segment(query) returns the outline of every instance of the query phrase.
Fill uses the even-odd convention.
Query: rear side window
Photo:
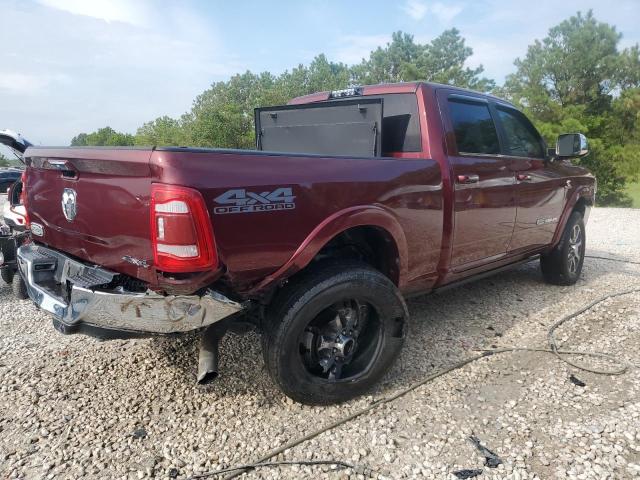
[[[417,152],[421,151],[421,141],[417,101],[416,95],[412,93],[406,94],[390,94],[382,96],[384,100],[382,149],[383,153],[394,152]]]
[[[498,154],[500,149],[496,129],[489,110],[488,104],[456,99],[448,99],[451,120],[453,124],[458,152],[463,153],[490,154]]]
[[[361,98],[370,99],[383,98],[382,142],[382,155],[393,152],[419,152],[422,150],[417,98],[416,93],[402,93],[398,94],[368,95]]]
[[[544,151],[542,141],[538,133],[526,117],[520,111],[498,107],[498,116],[504,132],[505,140],[505,154],[513,156],[536,158],[544,158]]]

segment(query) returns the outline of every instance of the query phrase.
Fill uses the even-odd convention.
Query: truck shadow
[[[502,338],[517,324],[539,322],[531,326],[545,332],[548,326],[535,319],[547,309],[553,308],[573,293],[590,288],[602,276],[622,273],[638,276],[634,266],[586,258],[581,278],[575,286],[561,287],[545,284],[536,261],[503,273],[436,294],[417,297],[407,300],[411,316],[409,331],[403,351],[399,359],[382,381],[371,393],[377,397],[392,389],[405,387],[427,375],[470,356],[474,349],[486,349],[498,344],[504,344]],[[220,345],[220,375],[212,384],[199,388],[203,393],[216,396],[254,395],[257,401],[267,404],[284,401],[284,396],[274,385],[264,368],[259,335],[254,332],[245,335],[227,334]],[[162,360],[181,372],[185,379],[194,383],[197,360],[197,336],[186,336],[175,339],[153,339],[153,349]],[[590,250],[589,255],[609,257],[609,253]],[[595,290],[594,297],[600,295]]]

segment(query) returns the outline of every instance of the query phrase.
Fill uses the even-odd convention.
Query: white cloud
[[[13,94],[31,94],[35,91],[39,91],[50,82],[42,76],[12,72],[8,72],[0,72],[0,91],[4,91]]]
[[[437,2],[432,4],[430,10],[433,15],[438,19],[440,23],[444,24],[448,24],[462,11],[462,7],[458,5],[448,5],[441,3]]]
[[[86,16],[110,22],[121,22],[136,25],[146,25],[149,17],[150,11],[143,2],[132,2],[124,0],[36,0],[41,4],[48,7],[60,10],[76,15]]]
[[[69,82],[70,78],[66,75],[61,73],[53,74],[46,73],[34,74],[5,71],[0,71],[0,92],[11,94],[30,95],[35,95],[41,93],[49,86],[57,83],[59,86]]]
[[[358,63],[364,58],[368,58],[370,52],[380,46],[386,45],[391,39],[391,35],[387,34],[379,35],[345,35],[339,38],[335,45],[331,58],[350,65]]]
[[[322,0],[274,9],[264,1],[251,6],[251,27],[241,21],[242,6],[227,9],[219,8],[212,2],[176,2],[156,0],[43,0],[0,0],[2,24],[0,34],[0,127],[20,131],[32,141],[47,144],[67,144],[73,135],[108,125],[119,130],[132,132],[144,122],[162,115],[178,116],[189,109],[193,99],[212,83],[249,68],[254,71],[269,70],[276,73],[299,63],[308,63],[317,53],[325,52],[329,59],[354,64],[368,57],[370,51],[387,43],[392,31],[403,30],[414,35],[417,42],[426,43],[454,23],[474,51],[468,65],[484,64],[486,75],[501,83],[506,75],[514,70],[512,62],[516,56],[522,57],[535,38],[544,38],[549,28],[579,11],[592,8],[597,19],[617,26],[624,36],[622,45],[629,46],[639,41],[640,0],[617,0],[615,9],[595,0],[538,0],[534,9],[524,0],[403,0],[390,5],[383,18],[373,12],[363,12],[363,16],[335,16],[336,1]],[[287,20],[291,16],[304,19],[302,27]]]
[[[565,0],[559,4],[556,0],[537,0],[537,8],[528,10],[525,16],[523,10],[503,0],[487,0],[483,5],[473,5],[476,15],[466,15],[455,23],[466,40],[467,45],[473,48],[473,54],[466,63],[473,68],[482,63],[486,75],[501,84],[507,75],[515,72],[514,62],[516,58],[522,58],[526,55],[528,46],[545,37],[550,28],[580,11],[585,12],[590,8],[594,9],[594,15],[600,21],[615,25],[619,31],[631,34],[630,43],[639,40],[636,18],[640,12],[640,2],[636,0],[619,0],[615,9],[607,8],[593,1],[581,0]],[[552,19],[548,16],[548,11],[556,11]],[[471,6],[465,8],[465,14],[470,14]],[[625,45],[623,40],[619,46]]]
[[[248,67],[229,54],[212,19],[199,16],[191,7],[170,3],[152,12],[154,2],[138,0],[135,4],[139,11],[149,10],[148,27],[136,15],[113,10],[80,12],[73,3],[55,3],[66,8],[49,8],[40,3],[15,2],[13,8],[3,9],[3,24],[12,27],[0,29],[0,88],[0,128],[10,128],[22,132],[32,141],[45,144],[67,144],[74,135],[108,125],[120,131],[133,132],[145,122],[163,115],[179,116],[190,108],[193,99],[211,84]]]
[[[417,21],[421,20],[426,14],[428,10],[427,5],[423,2],[419,0],[408,0],[401,8],[412,18]]]
[[[419,21],[429,14],[436,18],[440,24],[448,24],[462,11],[462,7],[459,5],[449,5],[440,2],[436,2],[429,4],[421,0],[406,0],[408,1],[400,8],[415,21]]]
[[[484,69],[483,75],[495,79],[500,83],[510,73],[515,72],[514,61],[518,57],[522,58],[526,53],[528,43],[527,38],[523,38],[515,35],[507,42],[498,40],[492,40],[473,35],[469,35],[466,39],[468,45],[473,48],[473,55],[467,60],[466,65],[472,68],[482,65]]]

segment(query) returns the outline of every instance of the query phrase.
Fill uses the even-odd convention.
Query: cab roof
[[[352,96],[360,96],[403,93],[415,93],[421,86],[425,86],[430,89],[446,88],[464,93],[478,95],[513,106],[510,102],[493,95],[456,86],[431,82],[415,81],[413,82],[385,83],[353,87],[351,89],[358,89],[360,93]],[[336,91],[324,91],[297,97],[290,100],[287,104],[292,105],[319,102],[342,97],[332,97],[332,93],[342,91],[341,89]]]

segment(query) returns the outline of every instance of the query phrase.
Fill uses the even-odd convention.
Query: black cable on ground
[[[608,375],[619,375],[625,373],[630,367],[628,363],[608,353],[598,352],[564,352],[559,350],[555,336],[555,332],[560,326],[569,321],[584,313],[603,301],[617,297],[633,293],[640,292],[640,288],[633,288],[628,290],[614,293],[605,296],[588,304],[577,311],[566,316],[554,323],[548,331],[548,343],[553,353],[562,361],[578,369],[597,374]],[[619,363],[622,367],[615,370],[603,370],[586,367],[575,363],[564,357],[562,356],[567,354],[574,355],[581,355],[604,358],[615,363]]]
[[[228,473],[223,480],[229,480],[235,478],[244,473],[259,467],[286,465],[339,465],[346,466],[346,463],[338,460],[294,461],[268,462],[270,459],[282,453],[324,433],[340,426],[375,409],[380,406],[393,401],[446,374],[463,367],[480,359],[502,353],[524,351],[552,353],[560,360],[576,368],[596,374],[607,375],[619,375],[624,373],[631,367],[628,363],[608,353],[570,350],[560,350],[557,345],[557,341],[554,334],[561,325],[573,319],[597,305],[609,299],[633,293],[640,293],[640,287],[627,290],[603,296],[587,305],[555,322],[550,328],[547,335],[549,348],[508,347],[500,349],[484,350],[479,354],[460,361],[447,368],[428,376],[416,383],[387,397],[380,399],[368,406],[308,434],[293,440],[277,448],[270,451],[253,463],[216,471],[209,472],[191,477],[195,479],[210,478],[224,473]],[[565,357],[569,355],[576,355],[603,358],[621,365],[620,369],[610,370],[599,370],[583,366],[570,361]],[[375,472],[366,468],[350,465],[345,468],[354,468],[373,477]],[[640,264],[640,262],[588,256],[588,257],[634,264]]]
[[[258,468],[278,466],[289,466],[298,465],[307,466],[326,465],[337,466],[343,468],[350,468],[364,475],[364,470],[360,467],[338,460],[300,460],[298,461],[288,461],[266,462],[243,465],[241,465],[220,470],[191,477],[193,479],[198,479],[205,478],[231,472],[242,470],[242,473],[254,470]]]
[[[590,258],[603,260],[622,263],[626,263],[631,264],[640,265],[640,261],[635,261],[624,259],[613,258],[607,257],[598,256],[590,255],[585,255],[585,258]]]
[[[308,434],[293,440],[269,452],[250,465],[260,464],[265,462],[289,449],[290,449],[318,436],[321,434],[336,428],[350,421],[371,411],[384,404],[391,402],[417,388],[431,381],[452,371],[460,368],[481,358],[487,357],[493,354],[492,352],[484,352],[461,361],[446,369],[435,373],[428,376],[419,382],[390,396],[379,400],[366,407]],[[224,477],[224,480],[229,480],[235,478],[250,469],[244,466],[241,470],[237,470],[233,473]],[[216,472],[208,472],[192,478],[206,478],[219,474]]]

